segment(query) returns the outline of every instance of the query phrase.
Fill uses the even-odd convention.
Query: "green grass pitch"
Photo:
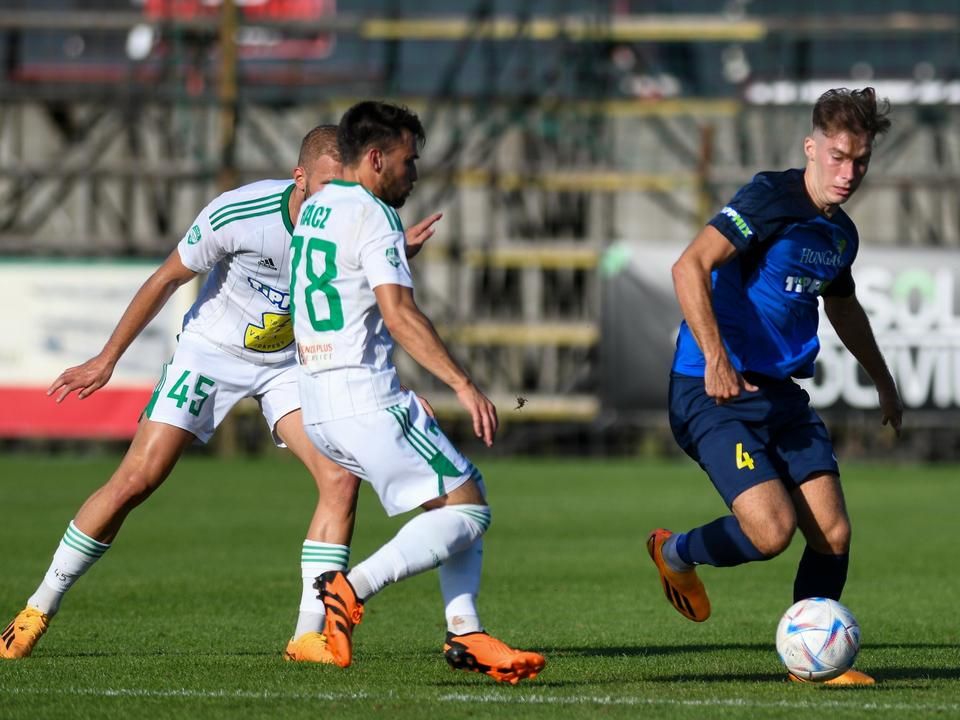
[[[0,663],[0,718],[253,718],[600,717],[605,718],[960,717],[960,629],[956,608],[960,582],[956,561],[960,474],[957,467],[846,466],[844,485],[854,525],[854,551],[845,599],[864,629],[859,666],[880,679],[875,688],[836,689],[787,683],[773,646],[775,624],[788,604],[801,542],[773,561],[729,570],[702,569],[715,612],[705,625],[689,623],[668,607],[643,546],[646,531],[658,525],[682,529],[717,517],[724,509],[704,475],[690,462],[542,460],[481,460],[495,518],[487,538],[481,608],[488,630],[517,645],[544,651],[549,665],[539,679],[516,687],[500,686],[483,676],[450,671],[440,655],[445,626],[435,572],[390,587],[370,602],[355,638],[355,662],[349,670],[285,663],[280,653],[293,627],[299,598],[299,549],[315,497],[310,479],[288,456],[227,461],[191,455],[148,503],[133,513],[111,551],[72,591],[31,659]],[[112,472],[116,458],[85,459],[12,456],[0,460],[0,623],[13,616],[39,581],[77,505]],[[392,534],[403,519],[386,520],[373,495],[364,489],[352,558],[358,562]]]

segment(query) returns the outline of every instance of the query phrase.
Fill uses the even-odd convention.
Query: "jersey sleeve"
[[[210,220],[210,215],[216,206],[212,203],[202,211],[186,234],[181,240],[177,247],[182,262],[189,269],[198,273],[207,272],[220,260],[231,252],[230,237],[226,231],[213,231]]]
[[[363,270],[372,289],[380,285],[394,284],[413,288],[413,282],[405,252],[405,237],[397,214],[390,208],[377,207],[368,212],[364,220],[359,238],[358,255]]]
[[[776,233],[784,225],[778,206],[780,199],[776,190],[767,178],[759,175],[749,183],[741,188],[727,205],[722,208],[708,223],[719,231],[741,252],[753,246],[763,243]]]
[[[855,293],[855,282],[849,265],[841,271],[836,278],[833,279],[826,288],[821,291],[822,296],[849,298]]]
[[[836,222],[847,238],[844,244],[849,255],[849,262],[838,274],[821,292],[821,296],[826,296],[846,298],[854,296],[856,288],[852,272],[852,265],[858,255],[859,247],[859,235],[853,222],[841,208],[836,218]]]

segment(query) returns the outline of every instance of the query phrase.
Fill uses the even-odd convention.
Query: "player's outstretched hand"
[[[407,229],[405,236],[405,241],[406,255],[408,259],[414,257],[420,250],[424,244],[436,231],[435,225],[442,217],[442,213],[438,212],[428,216],[415,225]]]
[[[78,398],[82,400],[102,387],[110,380],[116,363],[99,355],[82,364],[65,370],[56,379],[47,390],[47,396],[56,395],[56,402],[61,403],[71,392],[78,391]]]
[[[903,409],[902,401],[895,387],[890,389],[882,389],[878,390],[880,408],[882,413],[882,425],[890,425],[894,430],[898,438],[901,432]]]
[[[473,383],[469,383],[456,392],[459,401],[469,412],[472,418],[475,435],[482,440],[489,447],[493,446],[494,436],[498,428],[498,420],[495,406]]]

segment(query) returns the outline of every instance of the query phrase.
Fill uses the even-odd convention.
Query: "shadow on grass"
[[[105,650],[75,651],[39,651],[30,658],[31,661],[40,660],[72,659],[81,658],[179,658],[185,657],[214,659],[259,657],[283,659],[282,650],[260,651],[206,652],[199,652],[187,650],[141,649],[137,650],[109,651]]]
[[[774,642],[768,643],[716,643],[673,645],[654,645],[606,646],[602,647],[586,646],[553,646],[544,652],[576,656],[587,656],[610,657],[638,656],[679,655],[690,653],[709,653],[733,651],[752,651],[765,652],[774,650]],[[950,649],[955,650],[958,646],[948,643],[869,643],[870,651],[895,649],[899,650],[908,649],[927,650]]]

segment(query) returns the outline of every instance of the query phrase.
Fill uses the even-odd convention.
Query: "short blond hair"
[[[322,156],[327,156],[340,163],[340,155],[337,144],[337,125],[324,124],[316,127],[307,133],[302,142],[298,160],[298,165],[302,167]]]

